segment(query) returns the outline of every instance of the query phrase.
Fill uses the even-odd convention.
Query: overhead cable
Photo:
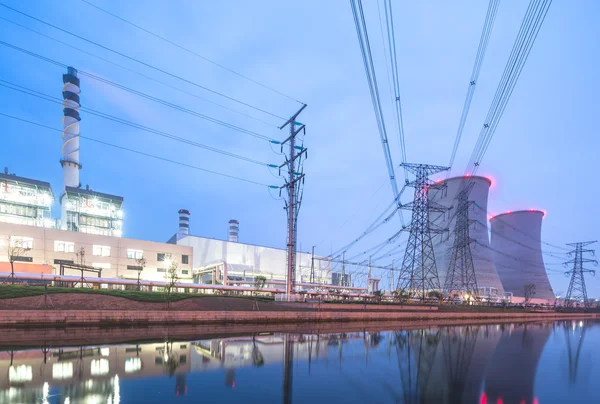
[[[97,9],[134,27],[142,31],[176,47],[182,50],[216,66],[266,89],[301,104],[305,104],[300,101],[288,95],[248,77],[206,57],[196,52],[174,42],[147,29],[101,7],[86,0],[80,0],[83,2]]]
[[[395,175],[394,165],[392,159],[384,118],[377,82],[368,36],[361,0],[350,0],[352,10],[360,49],[375,115],[381,142],[393,192],[397,205],[400,206],[400,195]],[[401,208],[397,209],[401,222],[402,226],[405,226]]]
[[[122,52],[117,51],[101,44],[47,22],[21,11],[0,2],[0,5],[10,10],[41,23],[45,25],[77,38],[93,45],[130,60],[149,68],[199,88],[255,110],[286,121],[288,119],[278,115],[227,95],[211,89],[178,75],[157,67],[151,64],[130,56]]]
[[[228,178],[233,179],[252,184],[266,187],[279,189],[280,186],[270,185],[247,179],[240,177],[219,172],[203,168],[167,158],[151,154],[137,150],[113,144],[96,139],[81,135],[78,136],[83,139],[84,139],[107,146],[130,152],[136,154],[167,162],[181,166]],[[59,129],[39,123],[0,112],[0,115],[11,119],[31,124],[36,126],[41,127],[58,132],[63,133],[65,129]]]
[[[490,36],[492,31],[500,0],[490,0],[489,3],[485,20],[471,76],[458,127],[451,156],[448,166],[452,169],[454,162],[471,105],[479,75],[486,52]],[[448,170],[447,179],[450,175],[450,170]]]
[[[0,19],[22,28],[26,30],[68,47],[73,50],[76,50],[82,53],[100,60],[127,71],[135,74],[139,76],[180,92],[234,113],[251,119],[272,127],[278,128],[278,125],[273,124],[261,119],[218,103],[178,87],[152,77],[133,69],[92,53],[63,41],[33,29],[6,18],[1,16]]]
[[[170,102],[128,87],[82,70],[77,70],[81,75],[122,90],[160,104],[208,121],[266,141],[273,143],[279,144],[279,142],[259,133],[243,128],[189,109]],[[46,57],[0,40],[0,45],[2,45],[55,65],[67,69],[68,65]]]
[[[263,162],[206,145],[181,137],[174,135],[130,121],[86,107],[80,107],[80,110],[89,114],[115,122],[142,130],[150,133],[186,144],[211,151],[217,153],[259,165],[269,167],[277,167],[276,165]],[[0,86],[51,102],[61,105],[65,101],[57,97],[54,97],[16,84],[0,79]]]

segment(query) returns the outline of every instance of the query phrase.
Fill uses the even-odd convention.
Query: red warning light
[[[509,214],[512,214],[512,211],[508,211],[505,213]]]
[[[468,178],[472,176],[473,175],[469,174],[467,174],[463,177]]]
[[[487,397],[485,392],[483,392],[480,399],[480,404],[487,404]]]
[[[533,404],[539,404],[539,401],[537,397],[535,397],[532,403]]]
[[[444,181],[442,180],[444,179],[439,179],[434,182],[437,184],[438,184]]]
[[[497,404],[503,404],[503,399],[500,397],[498,397],[497,400]]]

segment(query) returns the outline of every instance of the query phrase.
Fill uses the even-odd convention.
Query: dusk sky
[[[393,199],[349,2],[345,0],[266,1],[143,1],[89,0],[95,4],[199,54],[309,105],[298,119],[308,127],[304,144],[308,149],[304,197],[299,222],[299,249],[326,255],[357,238]],[[546,210],[542,233],[543,242],[564,248],[565,243],[600,239],[596,187],[599,144],[596,121],[600,83],[599,75],[600,2],[593,0],[554,0],[478,173],[493,178],[489,204],[489,214],[532,208]],[[284,205],[276,190],[152,159],[82,139],[80,157],[83,166],[80,179],[94,190],[124,197],[125,237],[166,241],[178,230],[178,208],[191,210],[191,234],[225,239],[228,219],[239,219],[241,242],[284,248],[286,242]],[[393,1],[407,155],[409,163],[448,164],[487,8],[487,1]],[[285,121],[171,77],[0,7],[0,40],[51,59],[273,139],[284,140],[288,134],[276,128]],[[79,0],[47,1],[1,0],[6,5],[210,89],[282,117],[290,117],[301,105],[122,22]],[[284,161],[277,147],[266,142],[81,76],[82,106],[259,161],[279,165]],[[82,112],[80,135],[268,185],[283,185],[275,170],[181,143]],[[490,105],[526,9],[527,1],[503,0],[500,7],[452,174],[463,174]],[[62,185],[60,133],[0,116],[2,139],[0,164],[18,175],[50,182],[58,199]],[[60,98],[64,68],[0,45],[0,79]],[[376,0],[363,1],[395,166],[401,163]],[[61,129],[61,106],[0,86],[1,112]],[[555,293],[564,295],[569,282],[560,263],[569,259],[560,248],[543,245],[551,255],[544,256]],[[392,236],[401,225],[397,216],[346,253],[354,256]],[[589,296],[600,296],[600,278],[587,278]],[[71,45],[64,45],[6,21],[9,20]],[[129,71],[69,47],[73,46],[126,67]],[[376,274],[387,289],[387,272],[379,269]],[[185,91],[178,91],[135,73],[146,75]],[[406,191],[402,200],[408,202],[413,194]],[[53,212],[56,218],[61,213],[57,202]],[[350,270],[364,275],[364,267]]]

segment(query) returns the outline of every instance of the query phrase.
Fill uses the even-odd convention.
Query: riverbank
[[[105,310],[1,310],[0,315],[0,327],[57,327],[90,326],[136,326],[194,324],[269,324],[332,323],[390,321],[417,322],[428,321],[467,320],[503,320],[516,321],[572,319],[600,319],[600,313],[510,313],[444,312],[435,310],[405,311],[290,311],[190,311],[163,310],[159,311]]]

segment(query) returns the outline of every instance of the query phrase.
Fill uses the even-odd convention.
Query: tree
[[[373,296],[375,297],[377,302],[381,302],[383,294],[383,292],[382,290],[378,290],[373,292]]]
[[[170,264],[165,275],[166,284],[163,290],[165,299],[167,303],[167,309],[170,309],[172,299],[173,295],[177,289],[177,285],[179,280],[178,271],[177,273],[178,267],[177,263],[169,258],[168,261]]]
[[[437,290],[433,290],[427,293],[429,298],[434,298],[440,301],[443,299],[443,293]]]
[[[141,272],[142,272],[146,265],[146,259],[142,257],[143,258],[136,259],[138,276],[137,279],[137,287],[138,291],[141,290],[140,279]]]
[[[23,256],[31,249],[20,239],[11,236],[8,237],[7,250],[8,259],[11,266],[11,275],[9,276],[11,279],[11,283],[14,284],[15,277],[14,268],[14,262],[18,260],[18,258]]]
[[[259,291],[263,289],[265,287],[266,283],[267,280],[265,276],[259,275],[254,277],[254,290],[255,300],[254,305],[257,310],[261,310],[259,309],[258,300],[258,295]]]
[[[85,256],[86,254],[85,249],[84,247],[80,247],[75,254],[76,256],[76,260],[77,264],[82,266],[85,265]]]
[[[395,299],[399,300],[401,302],[409,297],[407,292],[405,290],[399,289],[397,289],[392,292],[392,293]]]
[[[528,284],[524,286],[524,297],[525,299],[523,304],[528,305],[531,300],[536,293],[536,285],[534,284]]]

